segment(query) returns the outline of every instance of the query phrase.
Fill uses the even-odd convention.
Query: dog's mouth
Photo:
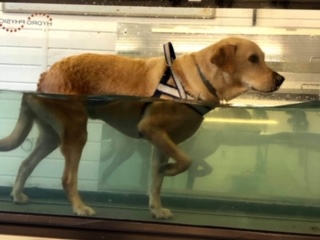
[[[260,92],[268,93],[276,91],[280,88],[285,79],[284,77],[279,74],[275,72],[273,72],[273,84],[271,88],[267,89],[258,89],[252,86],[251,87],[252,90]]]
[[[271,93],[276,91],[281,87],[277,85],[272,88],[268,89],[259,89],[252,87],[251,86],[251,90],[263,93]]]
[[[268,89],[258,89],[254,87],[251,87],[251,90],[264,93],[271,93],[277,91],[280,87],[280,85],[276,85],[272,88]]]

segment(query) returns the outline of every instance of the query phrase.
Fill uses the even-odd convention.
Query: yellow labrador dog
[[[160,193],[163,176],[172,176],[187,170],[191,163],[190,157],[176,145],[192,136],[198,129],[208,108],[204,106],[198,106],[177,101],[163,100],[159,101],[135,99],[131,101],[114,98],[105,102],[95,98],[87,99],[85,95],[99,95],[111,94],[144,97],[176,98],[180,95],[176,91],[176,78],[189,98],[204,101],[212,105],[222,100],[229,100],[251,89],[263,92],[271,92],[277,90],[285,79],[266,65],[263,52],[258,45],[248,40],[240,38],[226,38],[202,50],[177,57],[168,68],[165,57],[159,57],[147,59],[139,59],[110,55],[86,54],[68,57],[56,63],[46,72],[41,75],[38,85],[38,92],[50,94],[70,94],[74,97],[61,96],[56,99],[45,94],[27,94],[23,96],[19,118],[13,132],[7,137],[0,140],[0,151],[9,151],[19,146],[27,136],[31,129],[34,122],[38,124],[40,130],[37,144],[32,152],[24,161],[20,167],[12,192],[13,201],[17,203],[24,203],[28,201],[28,197],[23,193],[25,182],[38,163],[59,146],[65,159],[65,166],[62,181],[63,186],[73,207],[73,211],[78,215],[91,215],[95,213],[93,209],[84,204],[78,193],[77,181],[78,167],[82,151],[87,139],[86,127],[88,118],[100,119],[128,136],[147,139],[155,148],[152,159],[152,170],[149,194],[149,204],[154,218],[165,219],[172,217],[171,211],[162,207],[160,197]],[[176,161],[173,163],[167,163],[169,156]]]

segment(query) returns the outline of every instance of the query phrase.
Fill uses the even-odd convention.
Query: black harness
[[[154,94],[153,97],[157,97],[160,98],[162,94],[178,99],[193,99],[193,97],[189,94],[187,94],[181,82],[181,81],[173,69],[173,63],[176,58],[172,43],[170,42],[169,42],[163,45],[165,59],[166,61],[167,67],[163,76],[160,81]],[[168,82],[171,76],[172,78],[175,86],[169,85]]]
[[[190,100],[195,99],[191,95],[186,92],[183,86],[179,77],[175,72],[173,68],[173,63],[176,57],[172,43],[170,42],[163,45],[165,59],[167,64],[167,67],[164,74],[159,83],[152,97],[160,98],[162,94],[175,99]],[[218,99],[218,96],[215,88],[210,83],[207,79],[194,59],[197,70],[204,84],[210,93]],[[185,104],[191,108],[199,114],[203,116],[214,108],[212,106],[208,106],[197,104]],[[168,84],[170,77],[172,77],[175,86]]]
[[[180,98],[179,92],[178,92],[176,87],[169,85],[168,82],[171,76],[171,69],[168,67],[167,67],[165,72],[159,83],[159,84],[152,97],[160,98],[163,94],[164,95],[174,98]]]

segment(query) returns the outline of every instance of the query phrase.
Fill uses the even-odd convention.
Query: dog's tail
[[[28,104],[26,95],[24,95],[22,99],[21,105],[20,112],[16,125],[14,129],[9,136],[6,137],[2,139],[0,139],[0,151],[9,151],[14,149],[20,146],[26,138],[30,132],[32,128],[34,120],[34,115]]]

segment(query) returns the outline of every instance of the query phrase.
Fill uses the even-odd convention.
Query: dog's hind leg
[[[71,124],[64,130],[61,145],[61,151],[65,158],[65,166],[62,181],[63,186],[73,207],[73,212],[80,216],[87,216],[95,214],[94,210],[83,203],[79,194],[78,189],[78,170],[82,152],[83,149],[87,140],[86,121],[84,121],[79,124],[75,122]]]
[[[42,159],[43,159],[47,156],[54,150],[59,146],[59,140],[58,135],[54,132],[52,128],[42,123],[38,123],[39,129],[39,136],[35,147],[31,154],[23,161],[19,169],[13,189],[11,193],[14,202],[21,204],[28,202],[28,197],[23,193],[23,189],[26,181],[32,172]]]
[[[155,148],[153,148],[152,151],[151,173],[151,183],[149,189],[149,206],[152,214],[154,218],[159,219],[167,219],[172,218],[172,214],[170,210],[162,207],[161,199],[160,196],[163,179],[164,175],[160,171],[161,166],[162,166],[167,163],[169,158],[164,154],[162,152]]]

